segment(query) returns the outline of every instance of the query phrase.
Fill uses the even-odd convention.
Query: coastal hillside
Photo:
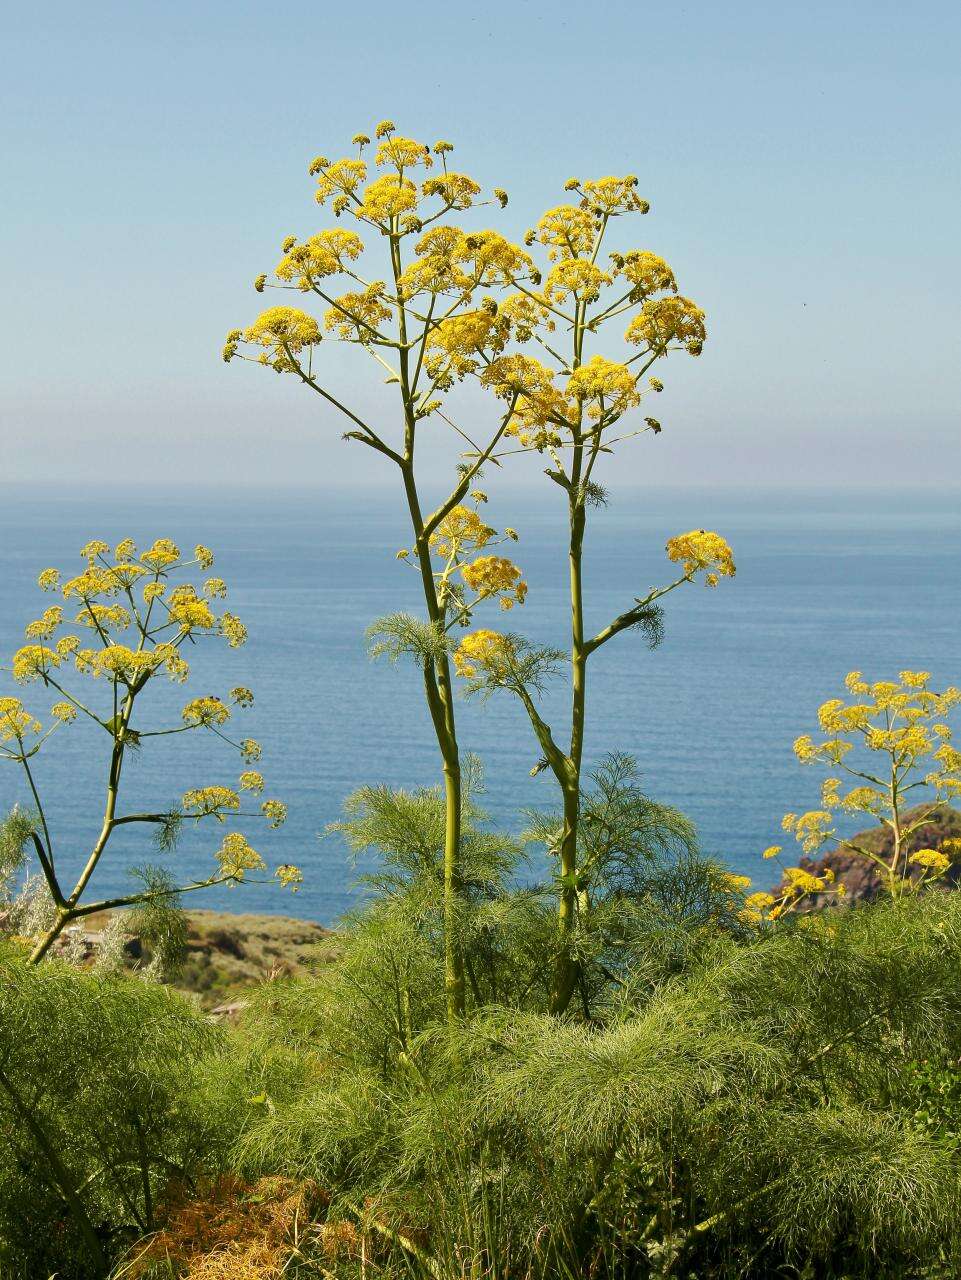
[[[232,1002],[245,988],[275,977],[298,976],[305,972],[308,961],[331,934],[315,922],[268,914],[234,914],[203,910],[186,911],[187,927],[186,950],[183,965],[171,975],[169,985],[197,996],[205,1009],[230,1012]],[[90,918],[89,927],[70,940],[82,946],[92,960],[109,922],[108,912]],[[130,969],[139,968],[149,959],[139,938],[132,933],[126,937],[124,953]]]

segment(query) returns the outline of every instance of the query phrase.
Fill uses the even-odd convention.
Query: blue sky
[[[339,154],[353,134],[388,116],[414,136],[451,138],[458,166],[512,194],[500,228],[515,235],[558,199],[568,176],[635,171],[653,212],[637,226],[636,243],[661,252],[708,314],[711,337],[702,359],[669,366],[658,410],[666,431],[633,447],[618,475],[641,483],[834,485],[952,483],[961,462],[960,201],[961,17],[948,3],[629,4],[455,3],[379,4],[93,3],[46,3],[7,14],[0,119],[5,194],[0,209],[0,480],[351,481],[377,473],[377,458],[339,442],[341,428],[289,380],[218,359],[224,332],[255,317],[261,303],[249,282],[275,264],[283,235],[308,233],[322,224],[305,166],[318,151]],[[369,393],[355,366],[344,364],[339,385],[361,404]]]

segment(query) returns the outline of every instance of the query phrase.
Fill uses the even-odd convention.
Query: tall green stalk
[[[478,289],[504,284],[530,258],[495,232],[468,233],[439,219],[472,206],[481,188],[466,175],[447,172],[448,142],[438,142],[433,149],[396,134],[388,120],[377,126],[375,164],[388,172],[368,183],[367,136],[357,134],[358,158],[332,161],[319,156],[310,167],[318,182],[317,201],[375,231],[389,258],[388,281],[364,278],[355,266],[365,247],[353,231],[327,229],[300,244],[292,237],[285,241],[274,287],[317,296],[328,306],[323,329],[371,356],[398,393],[402,442],[392,446],[372,424],[330,391],[314,368],[314,354],[323,337],[315,318],[295,307],[270,307],[250,328],[229,333],[223,358],[241,356],[294,375],[352,423],[346,437],[378,452],[399,468],[413,544],[400,558],[417,562],[430,635],[411,646],[393,646],[418,658],[442,769],[446,812],[443,858],[443,900],[446,1004],[450,1020],[462,1017],[465,1007],[464,961],[459,940],[462,783],[447,635],[450,627],[467,620],[475,603],[501,589],[481,590],[471,600],[451,581],[452,561],[438,574],[433,566],[434,540],[457,510],[506,431],[516,402],[516,391],[484,446],[476,443],[441,410],[444,395],[503,341],[493,307],[476,299]],[[452,426],[469,446],[451,494],[428,516],[424,515],[416,456],[419,424],[434,414]],[[325,282],[332,276],[346,276],[361,288],[336,297]],[[418,185],[410,174],[435,164],[439,159],[443,173]],[[260,356],[241,355],[241,342],[263,348]],[[414,254],[405,254],[405,241],[415,235]],[[507,195],[495,190],[496,201],[503,207]],[[267,277],[260,276],[255,287],[263,292]]]

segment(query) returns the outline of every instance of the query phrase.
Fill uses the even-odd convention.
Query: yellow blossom
[[[682,296],[670,296],[658,299],[647,299],[628,327],[624,337],[628,342],[644,346],[653,352],[664,354],[672,344],[684,349],[692,356],[700,356],[706,337],[705,313],[689,299]]]
[[[51,715],[61,723],[66,724],[73,722],[77,717],[77,710],[71,703],[64,701],[60,701],[51,706]]]
[[[302,244],[294,244],[285,250],[285,255],[275,272],[277,278],[298,283],[305,291],[310,288],[312,282],[344,271],[346,265],[358,258],[363,251],[363,243],[356,233],[343,229],[333,229],[321,232],[311,237]]]
[[[286,821],[287,813],[287,807],[283,802],[272,799],[262,801],[261,810],[264,816],[268,821],[268,825],[273,828],[279,827]]]
[[[327,331],[335,330],[343,340],[365,342],[377,334],[377,326],[391,319],[392,311],[383,301],[384,286],[382,282],[375,282],[362,292],[347,292],[336,299],[336,305],[328,309],[324,317],[324,326]]]
[[[598,214],[611,214],[615,215],[627,212],[647,213],[649,209],[648,202],[638,197],[636,191],[638,181],[635,175],[630,174],[621,177],[607,176],[581,184],[581,189],[586,204]]]
[[[482,598],[502,594],[501,606],[510,609],[515,602],[523,604],[527,591],[527,584],[521,578],[521,570],[507,558],[491,555],[476,558],[473,562],[461,566],[461,573],[467,585]]]
[[[386,223],[404,213],[416,208],[418,195],[416,186],[411,180],[398,174],[385,174],[368,184],[363,191],[361,201],[354,211],[357,216],[376,223]]]
[[[38,734],[43,726],[26,711],[18,698],[6,696],[0,698],[0,742],[16,741],[20,744],[28,734]]]
[[[664,259],[649,251],[636,250],[614,259],[620,274],[634,286],[633,296],[638,300],[658,292],[677,292],[677,285],[673,271]]]
[[[62,587],[62,593],[65,599],[75,596],[85,601],[97,596],[115,594],[119,588],[119,583],[114,575],[108,570],[96,565],[91,565],[82,573],[64,583]]]
[[[239,788],[244,791],[249,791],[257,793],[262,792],[265,785],[263,775],[257,771],[249,770],[241,773],[239,780]]]
[[[149,550],[141,554],[140,560],[154,570],[162,570],[177,562],[180,557],[180,548],[169,538],[158,538]]]
[[[220,631],[227,639],[230,647],[235,648],[242,646],[247,638],[247,630],[243,623],[233,614],[225,612],[220,619]]]
[[[567,389],[569,396],[582,403],[592,402],[588,412],[592,418],[613,418],[640,403],[640,396],[632,372],[626,365],[611,361],[599,355],[595,356],[575,370],[568,380]]]
[[[77,614],[75,621],[92,629],[104,631],[110,628],[122,630],[130,625],[131,618],[129,612],[121,604],[103,605],[91,602]]]
[[[745,905],[750,908],[759,911],[766,909],[774,905],[775,899],[770,893],[759,891],[748,896],[745,901]]]
[[[182,709],[182,718],[186,724],[200,726],[224,724],[230,717],[230,710],[220,699],[214,696],[203,696],[192,700]]]
[[[110,549],[108,544],[98,539],[93,539],[83,546],[80,552],[81,557],[92,560],[99,556],[107,555]]]
[[[216,624],[216,619],[211,611],[207,601],[197,596],[194,587],[187,585],[177,587],[171,594],[168,603],[169,618],[173,621],[179,623],[182,631],[187,632],[194,630],[211,630]]]
[[[469,679],[476,677],[479,669],[491,673],[495,673],[509,668],[515,655],[514,646],[508,637],[492,630],[481,629],[464,636],[454,653],[453,658],[457,675]]]
[[[224,812],[239,809],[240,801],[238,794],[230,788],[216,785],[187,791],[182,798],[182,805],[185,812],[195,817],[213,816],[223,821]]]
[[[944,872],[950,865],[950,859],[941,851],[928,848],[916,851],[909,858],[909,862],[935,872]]]
[[[62,623],[63,611],[60,606],[53,606],[45,610],[41,618],[29,623],[25,629],[26,638],[49,639]]]
[[[378,146],[375,156],[375,162],[380,168],[390,165],[400,170],[420,166],[430,168],[433,163],[429,147],[412,139],[395,134],[389,134]]]
[[[724,872],[721,878],[721,881],[724,888],[730,891],[737,892],[741,892],[749,888],[752,882],[751,877],[728,872]]]
[[[31,644],[23,647],[14,654],[12,662],[12,670],[14,678],[18,683],[26,683],[43,676],[53,669],[60,667],[62,661],[59,652],[41,644]]]
[[[243,332],[245,341],[264,347],[279,355],[289,351],[295,355],[306,347],[315,345],[321,341],[320,329],[315,318],[300,310],[285,306],[275,306],[264,311],[253,324]]]
[[[282,888],[289,888],[296,893],[299,886],[303,881],[303,872],[293,864],[282,864],[275,869],[274,876]]]
[[[587,259],[578,258],[574,259],[564,259],[556,263],[549,273],[545,282],[543,296],[547,302],[556,305],[564,302],[569,296],[574,295],[579,302],[592,302],[597,300],[603,287],[612,283],[612,277]]]
[[[482,520],[475,510],[462,504],[458,504],[447,514],[430,536],[430,546],[434,552],[445,559],[451,559],[457,552],[467,549],[482,549],[494,535],[495,531]]]
[[[590,253],[597,231],[596,222],[588,210],[572,205],[562,205],[546,211],[539,220],[531,238],[537,240],[548,248],[549,256],[553,261],[573,258]]]
[[[264,870],[266,865],[258,852],[251,847],[244,836],[237,831],[225,835],[221,845],[216,854],[223,876],[239,881],[243,880],[247,870]]]
[[[829,885],[824,878],[814,875],[800,867],[787,867],[784,872],[785,876],[790,884],[792,889],[799,893],[806,894],[818,893],[824,891]]]
[[[343,159],[331,164],[324,157],[319,157],[310,165],[310,171],[318,176],[317,187],[315,195],[317,203],[323,204],[332,196],[345,196],[350,198],[366,180],[368,170],[365,162],[361,160]]]
[[[425,181],[422,186],[422,194],[428,198],[437,196],[442,199],[447,207],[461,211],[468,209],[473,205],[474,199],[480,192],[481,188],[469,175],[452,172],[432,178]]]
[[[715,532],[701,529],[688,532],[670,539],[666,545],[668,560],[682,563],[685,574],[692,576],[700,570],[708,569],[718,575],[734,577],[736,570],[732,551],[725,539]]]

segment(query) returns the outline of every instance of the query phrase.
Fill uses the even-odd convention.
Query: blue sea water
[[[683,808],[698,825],[703,848],[766,885],[771,872],[758,853],[777,838],[781,813],[817,803],[817,777],[796,764],[790,746],[796,734],[814,729],[816,708],[854,667],[880,679],[907,667],[931,670],[936,684],[961,683],[961,506],[953,493],[812,493],[634,489],[594,515],[588,542],[587,603],[590,626],[602,626],[651,586],[666,580],[665,539],[691,527],[717,528],[735,547],[739,574],[713,591],[692,585],[666,601],[666,638],[654,653],[633,632],[620,636],[591,660],[586,757],[595,762],[612,748],[635,754],[650,795]],[[364,629],[378,615],[419,605],[416,576],[392,554],[407,543],[403,510],[390,491],[217,490],[56,493],[7,488],[0,495],[0,655],[20,645],[23,626],[52,600],[35,589],[36,572],[47,565],[79,569],[78,548],[92,536],[148,542],[160,534],[211,546],[251,640],[238,651],[208,640],[194,647],[192,691],[155,681],[149,728],[176,724],[185,698],[248,684],[258,699],[240,726],[263,743],[267,791],[289,804],[289,822],[278,831],[248,833],[269,862],[297,862],[306,878],[298,896],[260,884],[196,895],[193,905],[300,915],[329,924],[358,899],[354,869],[340,835],[324,834],[350,790],[367,781],[408,787],[435,783],[439,772],[416,669],[371,662],[365,651]],[[77,869],[99,827],[106,770],[103,735],[79,723],[57,734],[36,758],[36,776],[49,814],[58,866]],[[509,831],[521,828],[520,810],[554,802],[550,777],[528,777],[539,753],[522,710],[505,696],[459,707],[462,745],[484,758],[490,819]],[[552,496],[502,493],[490,504],[490,520],[517,526],[522,538],[515,555],[530,583],[529,603],[509,623],[540,641],[566,645],[565,511]],[[126,811],[170,806],[188,787],[235,780],[239,765],[215,738],[199,733],[150,740],[125,769]],[[124,891],[129,866],[156,856],[135,827],[119,830],[91,888],[100,896]],[[187,880],[209,865],[219,831],[189,831],[169,863]],[[18,768],[0,760],[0,808],[30,799]],[[545,695],[543,716],[560,727],[566,720],[566,696],[560,686]],[[50,694],[30,686],[22,696],[39,715],[49,709]],[[15,691],[8,667],[0,673],[0,694]]]

